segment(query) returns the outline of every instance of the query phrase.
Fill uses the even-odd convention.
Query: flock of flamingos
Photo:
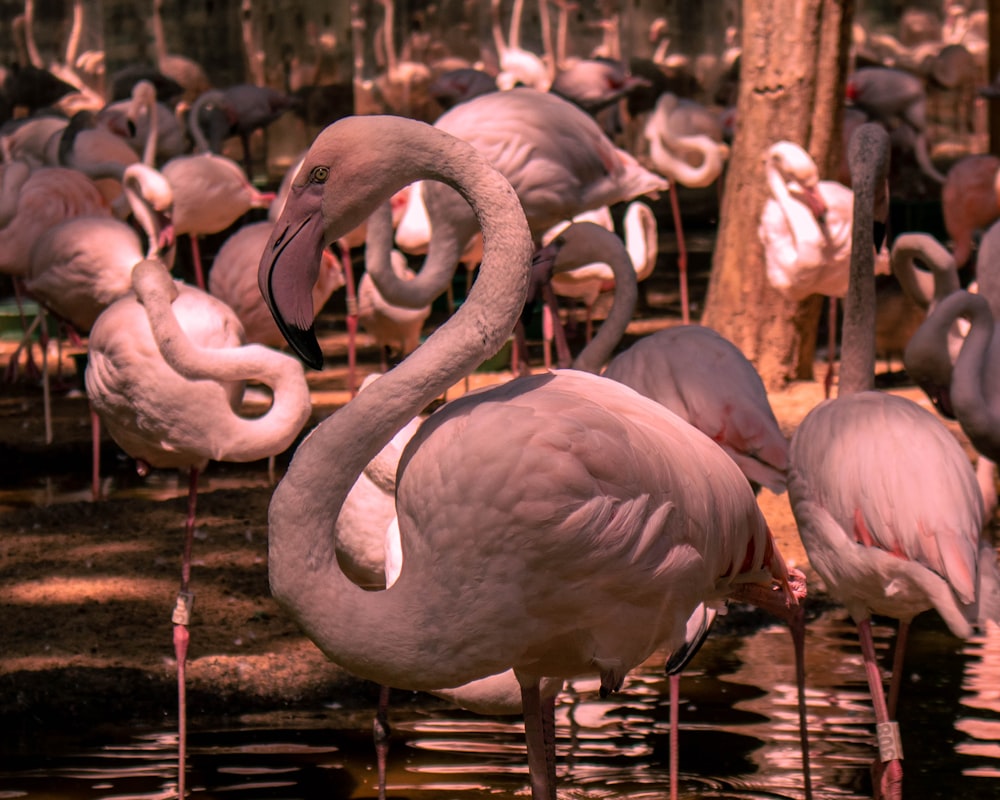
[[[789,623],[798,660],[804,794],[811,797],[803,660],[805,575],[785,565],[756,501],[759,487],[787,493],[812,567],[857,624],[876,720],[875,795],[902,798],[902,735],[894,719],[907,626],[915,615],[934,608],[958,638],[1000,616],[1000,573],[988,526],[997,503],[992,462],[1000,457],[1000,376],[991,349],[1000,299],[990,257],[998,242],[997,158],[967,155],[943,175],[933,161],[926,106],[931,67],[959,46],[976,62],[976,18],[955,3],[947,9],[950,37],[879,47],[883,64],[864,63],[859,40],[842,182],[825,180],[800,145],[780,140],[760,156],[769,191],[759,228],[771,284],[794,299],[820,294],[844,301],[837,396],[813,408],[787,442],[752,364],[721,336],[690,321],[681,248],[681,322],[619,349],[643,281],[657,265],[657,220],[643,197],[668,191],[682,243],[676,185],[706,187],[720,180],[728,153],[726,115],[668,88],[675,73],[661,19],[651,30],[662,86],[621,58],[612,17],[599,53],[567,57],[565,23],[571,4],[557,0],[559,57],[521,47],[519,1],[506,34],[494,1],[492,65],[455,64],[432,75],[443,114],[420,122],[403,113],[347,116],[322,129],[272,194],[250,181],[260,131],[296,107],[292,95],[252,83],[219,89],[188,59],[168,53],[132,75],[121,98],[94,97],[76,53],[45,63],[33,41],[33,2],[19,24],[28,60],[7,72],[4,89],[15,115],[0,128],[0,268],[20,303],[30,299],[88,352],[85,380],[97,442],[101,427],[144,468],[179,468],[191,474],[180,592],[174,612],[179,701],[179,795],[185,796],[185,666],[191,605],[190,568],[198,474],[210,460],[254,461],[286,452],[303,432],[312,408],[304,369],[324,364],[313,323],[335,290],[348,285],[348,328],[362,324],[393,359],[298,445],[269,511],[269,575],[275,598],[332,661],[383,686],[437,692],[474,711],[523,713],[533,800],[556,798],[553,711],[564,678],[598,674],[604,694],[619,689],[629,671],[663,648],[675,679],[728,599],[756,604]],[[940,414],[875,389],[875,272],[892,271],[925,317],[905,352],[905,364]],[[874,231],[888,218],[890,150],[939,184],[951,249],[924,232],[906,232],[887,246]],[[428,66],[395,57],[390,4],[385,2],[383,97],[414,100]],[[511,380],[452,399],[423,421],[425,409],[514,337]],[[35,362],[36,321],[25,319],[25,334],[6,379],[42,381],[48,399],[48,347]],[[872,614],[900,621],[888,697],[872,640]],[[459,264],[470,272],[467,298],[421,343],[432,300],[451,289]],[[532,370],[524,346],[524,314],[540,310],[557,356]],[[580,300],[587,311],[587,345],[573,355],[562,332],[560,306]],[[268,387],[274,401],[259,417],[238,414],[247,381]],[[194,284],[171,276],[179,236],[191,240]],[[978,248],[977,293],[962,288],[958,269],[973,257],[973,234],[986,229]],[[976,467],[939,417],[956,419],[980,456]],[[200,237],[231,231],[208,265],[201,259]],[[350,250],[363,247],[365,272],[355,288]],[[716,60],[731,72],[739,54],[734,45]],[[611,295],[611,308],[595,327],[598,299]],[[54,96],[17,88],[31,78]],[[384,794],[385,738],[377,746]],[[388,687],[377,712],[385,722]]]

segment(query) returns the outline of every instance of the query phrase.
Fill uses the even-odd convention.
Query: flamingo
[[[707,187],[720,178],[729,149],[722,141],[722,131],[718,119],[705,109],[692,101],[682,101],[673,94],[668,92],[660,95],[643,129],[653,167],[670,181],[669,193],[674,224],[677,234],[682,324],[689,324],[690,317],[687,272],[687,253],[676,187],[677,183],[693,188]],[[698,166],[692,166],[689,162],[690,157],[698,158]]]
[[[513,668],[521,688],[533,798],[547,800],[554,794],[554,770],[545,741],[541,678],[598,673],[604,693],[618,689],[627,672],[661,645],[673,651],[684,641],[685,622],[699,602],[720,600],[729,593],[749,594],[787,617],[798,611],[789,571],[778,553],[748,484],[733,462],[711,440],[656,404],[618,383],[573,369],[526,377],[450,402],[423,425],[404,451],[397,476],[397,504],[403,561],[398,580],[385,592],[364,592],[340,570],[330,532],[350,488],[365,466],[416,412],[503,345],[525,303],[532,239],[516,194],[476,149],[437,128],[397,117],[356,116],[332,124],[314,140],[260,264],[260,287],[285,336],[309,366],[323,361],[304,306],[321,249],[357,225],[402,186],[422,178],[446,181],[468,199],[483,229],[484,255],[479,275],[465,304],[415,352],[317,427],[300,446],[273,496],[269,513],[269,571],[272,590],[278,602],[330,658],[354,674],[394,687],[431,690],[451,687]]]
[[[79,345],[78,334],[88,332],[102,309],[131,289],[131,269],[145,257],[163,257],[172,264],[174,238],[169,216],[173,201],[169,185],[159,173],[141,164],[133,164],[125,169],[121,183],[136,220],[146,235],[147,246],[145,251],[132,225],[109,216],[75,217],[46,229],[33,247],[25,284],[26,291],[45,308],[70,326],[70,341]],[[47,359],[43,350],[43,400],[46,444],[52,441],[51,411]],[[18,349],[31,346],[27,334]]]
[[[386,70],[374,81],[387,111],[432,123],[440,113],[440,107],[434,102],[429,90],[433,75],[431,70],[424,62],[409,60],[400,60],[396,50],[395,37],[395,0],[378,0],[384,12],[382,31],[386,63]]]
[[[187,144],[183,127],[170,107],[164,103],[158,101],[157,88],[152,80],[143,79],[135,82],[129,98],[108,104],[98,114],[98,119],[108,120],[119,129],[128,134],[124,138],[140,157],[141,161],[150,166],[156,166],[187,151]]]
[[[166,41],[162,18],[163,0],[153,0],[151,20],[156,66],[160,73],[181,86],[183,91],[178,102],[182,108],[188,108],[200,94],[213,88],[204,68],[194,60],[185,56],[169,52]]]
[[[999,339],[995,331],[996,322],[986,298],[961,289],[942,300],[928,317],[927,326],[948,330],[960,316],[968,319],[970,326],[954,363],[953,372],[948,390],[950,408],[975,449],[993,461],[1000,459],[1000,439],[996,431],[999,412],[994,409],[1000,396],[1000,371],[996,368]]]
[[[1000,158],[987,154],[972,154],[964,157],[955,162],[947,172],[941,191],[941,208],[945,228],[951,240],[957,266],[962,267],[969,262],[973,252],[973,235],[979,230],[988,228],[1000,215],[1000,199],[997,192],[997,182],[1000,177]]]
[[[631,155],[615,147],[592,118],[576,106],[552,94],[524,88],[481,95],[455,107],[440,117],[433,127],[474,144],[513,185],[523,205],[533,237],[538,244],[546,231],[582,212],[667,189],[667,180],[641,167]],[[371,274],[384,297],[395,305],[418,307],[431,302],[449,286],[455,269],[478,229],[468,205],[450,188],[434,181],[423,185],[419,194],[426,206],[430,233],[427,256],[415,279],[401,282],[388,268]]]
[[[762,211],[758,234],[764,247],[768,279],[776,289],[794,301],[800,301],[813,294],[821,294],[830,297],[828,365],[825,386],[827,397],[832,384],[834,355],[836,347],[836,300],[847,293],[850,262],[853,209],[853,190],[833,181],[820,181],[815,163],[805,150],[795,143],[782,140],[770,146],[764,156],[765,173],[771,194]]]
[[[614,357],[603,371],[603,377],[621,382],[663,405],[716,441],[735,462],[756,492],[762,485],[778,495],[786,490],[788,443],[776,420],[760,376],[739,349],[713,330],[697,325],[680,325],[648,335]],[[666,670],[669,677],[671,697],[671,745],[670,752],[671,798],[677,797],[677,712],[680,674],[704,641],[716,615],[715,610],[701,605],[688,621],[687,648],[667,661]],[[804,764],[809,765],[804,707],[800,707]]]
[[[738,348],[712,329],[696,325],[684,325],[664,329],[644,337],[614,357],[603,372],[604,377],[621,382],[663,405],[716,441],[734,460],[756,491],[762,486],[779,495],[786,490],[788,442],[777,423],[760,376]]]
[[[43,167],[33,168],[24,161],[15,160],[3,165],[3,171],[0,177],[0,272],[19,278],[24,276],[29,269],[31,248],[46,229],[67,219],[78,216],[111,215],[111,210],[94,183],[79,171],[63,167]]]
[[[0,272],[13,278],[15,294],[20,305],[23,278],[29,270],[31,251],[35,243],[47,229],[75,216],[111,216],[111,211],[96,185],[79,171],[61,167],[32,167],[23,161],[15,160],[2,165],[4,171],[0,175]],[[15,353],[9,361],[6,378],[11,381],[17,375],[18,359]],[[27,370],[32,371],[37,369],[29,348],[27,352]],[[22,325],[27,333],[29,326],[22,314]]]
[[[267,149],[266,136],[268,126],[296,105],[298,101],[294,97],[269,87],[246,83],[229,86],[223,89],[212,89],[204,92],[192,103],[188,116],[188,127],[196,153],[223,153],[225,140],[233,136],[239,137],[241,143],[244,169],[248,176],[255,175],[251,138],[256,131],[261,131],[265,137],[264,150],[266,158]]]
[[[936,608],[955,635],[969,637],[976,621],[1000,615],[999,580],[995,552],[982,537],[983,507],[972,466],[957,440],[931,412],[904,398],[872,391],[874,380],[874,277],[872,228],[875,198],[887,205],[888,135],[879,125],[867,124],[857,129],[851,142],[850,157],[854,199],[853,252],[849,290],[846,303],[841,377],[838,397],[819,404],[806,416],[792,437],[789,456],[788,489],[791,505],[810,563],[823,580],[830,594],[846,608],[857,624],[875,715],[879,749],[874,778],[877,797],[900,798],[902,789],[901,738],[895,716],[906,635],[911,618],[927,610]],[[872,614],[897,618],[900,623],[888,700],[885,696],[871,633]]]
[[[945,177],[935,167],[930,157],[927,136],[926,108],[927,102],[924,81],[918,76],[901,69],[877,66],[856,69],[848,78],[846,87],[847,99],[867,114],[870,120],[881,124],[894,133],[894,137],[912,151],[918,166],[922,172],[938,184],[944,183]]]
[[[178,753],[178,797],[185,798],[186,730],[185,664],[189,640],[188,627],[193,599],[190,589],[191,554],[194,531],[198,475],[210,460],[250,462],[287,450],[310,416],[311,401],[301,364],[294,358],[259,345],[242,345],[242,328],[230,308],[200,290],[172,280],[165,266],[157,260],[143,260],[132,271],[133,292],[115,301],[99,316],[90,333],[85,384],[91,407],[120,447],[145,466],[187,469],[190,475],[180,589],[173,615],[178,687],[179,744]],[[271,388],[274,397],[270,409],[262,416],[247,419],[236,413],[242,398],[244,381],[253,379]]]
[[[205,287],[205,271],[202,265],[199,237],[220,232],[232,225],[250,210],[268,208],[275,194],[261,192],[253,186],[240,166],[230,158],[209,153],[176,156],[164,164],[161,171],[171,185],[174,193],[174,227],[177,235],[186,234],[190,237],[196,282],[201,289]]]

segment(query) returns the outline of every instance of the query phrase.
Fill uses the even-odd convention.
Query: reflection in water
[[[803,798],[792,654],[787,632],[778,626],[731,632],[719,624],[682,679],[680,758],[681,798]],[[1000,798],[1000,628],[994,626],[962,647],[931,614],[918,618],[912,629],[900,710],[905,756],[905,784],[907,800],[934,798],[981,800]],[[255,715],[232,720],[215,728],[196,723],[190,734],[191,784],[194,798],[369,798],[375,796],[374,756],[370,733],[371,708],[348,712],[332,706],[312,712]],[[560,798],[665,798],[668,788],[668,687],[661,659],[653,659],[627,681],[623,692],[602,700],[595,680],[577,680],[568,685],[557,708]],[[389,780],[391,797],[424,800],[526,795],[527,774],[521,721],[480,717],[419,697],[419,702],[394,704]],[[808,710],[816,800],[853,800],[872,796],[868,769],[874,755],[873,722],[854,626],[840,609],[826,611],[810,624],[808,643]],[[17,756],[0,756],[0,797],[75,800],[171,797],[175,786],[175,733],[153,732],[53,744],[22,743]],[[888,659],[892,628],[874,627],[882,658]],[[46,751],[48,757],[23,755]]]

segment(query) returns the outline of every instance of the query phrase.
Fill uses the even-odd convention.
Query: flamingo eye
[[[321,184],[326,182],[329,176],[330,172],[329,168],[325,166],[318,166],[313,168],[310,174],[310,182],[315,183],[319,183]]]

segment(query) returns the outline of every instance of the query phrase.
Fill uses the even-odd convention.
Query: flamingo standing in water
[[[757,493],[762,485],[778,495],[786,490],[788,443],[776,420],[760,376],[738,348],[713,330],[697,325],[680,325],[647,335],[614,357],[603,372],[604,377],[621,382],[663,405],[716,441],[735,462]],[[703,643],[714,620],[715,610],[701,605],[688,622],[687,648],[666,663],[671,695],[671,744],[670,751],[671,799],[677,798],[678,728],[679,683],[681,672]],[[804,699],[799,702],[804,769],[808,771],[808,745]],[[804,643],[797,640],[794,645],[801,648]]]
[[[540,679],[597,673],[604,693],[618,689],[629,671],[661,646],[673,651],[684,642],[685,623],[699,602],[716,602],[733,593],[751,597],[789,618],[799,611],[789,576],[743,474],[713,442],[664,408],[618,383],[575,370],[526,377],[450,402],[425,422],[403,453],[397,477],[397,505],[403,562],[398,579],[386,592],[363,592],[340,571],[331,530],[354,480],[399,429],[443,391],[502,346],[524,306],[533,244],[515,192],[474,148],[439,129],[401,118],[358,116],[339,121],[322,132],[311,147],[260,264],[260,286],[285,336],[310,366],[323,363],[306,307],[321,248],[348,232],[400,187],[422,178],[446,181],[468,199],[483,229],[484,260],[467,302],[413,354],[317,427],[298,449],[269,506],[269,568],[271,587],[278,601],[331,659],[355,674],[394,687],[432,690],[452,687],[513,668],[521,688],[533,798],[547,800],[554,795],[554,765],[545,742],[543,716],[552,719],[552,705],[540,699]]]
[[[849,147],[854,200],[853,253],[845,312],[844,339],[839,396],[821,403],[807,415],[793,435],[789,458],[788,488],[792,509],[810,561],[834,598],[845,606],[857,624],[875,715],[879,746],[874,778],[877,796],[899,800],[902,791],[901,740],[895,716],[908,624],[915,615],[936,608],[955,635],[968,637],[977,621],[1000,616],[1000,583],[994,550],[983,537],[983,505],[970,462],[956,439],[933,414],[904,398],[872,391],[874,380],[874,251],[872,235],[875,197],[887,205],[888,136],[880,126],[868,123],[856,131]],[[871,631],[872,614],[897,618],[899,626],[888,702],[885,696]]]
[[[288,449],[308,419],[312,406],[302,367],[297,359],[259,345],[244,345],[241,323],[227,306],[198,289],[172,280],[162,262],[144,259],[132,272],[134,293],[117,300],[102,313],[90,332],[85,383],[90,404],[117,444],[145,469],[149,467],[186,469],[190,474],[180,589],[173,615],[178,687],[179,745],[178,761],[179,775],[178,797],[185,797],[186,729],[185,665],[189,640],[188,627],[193,599],[189,586],[198,476],[211,459],[250,463]],[[258,380],[273,391],[272,407],[262,416],[247,419],[237,414],[246,380]]]

